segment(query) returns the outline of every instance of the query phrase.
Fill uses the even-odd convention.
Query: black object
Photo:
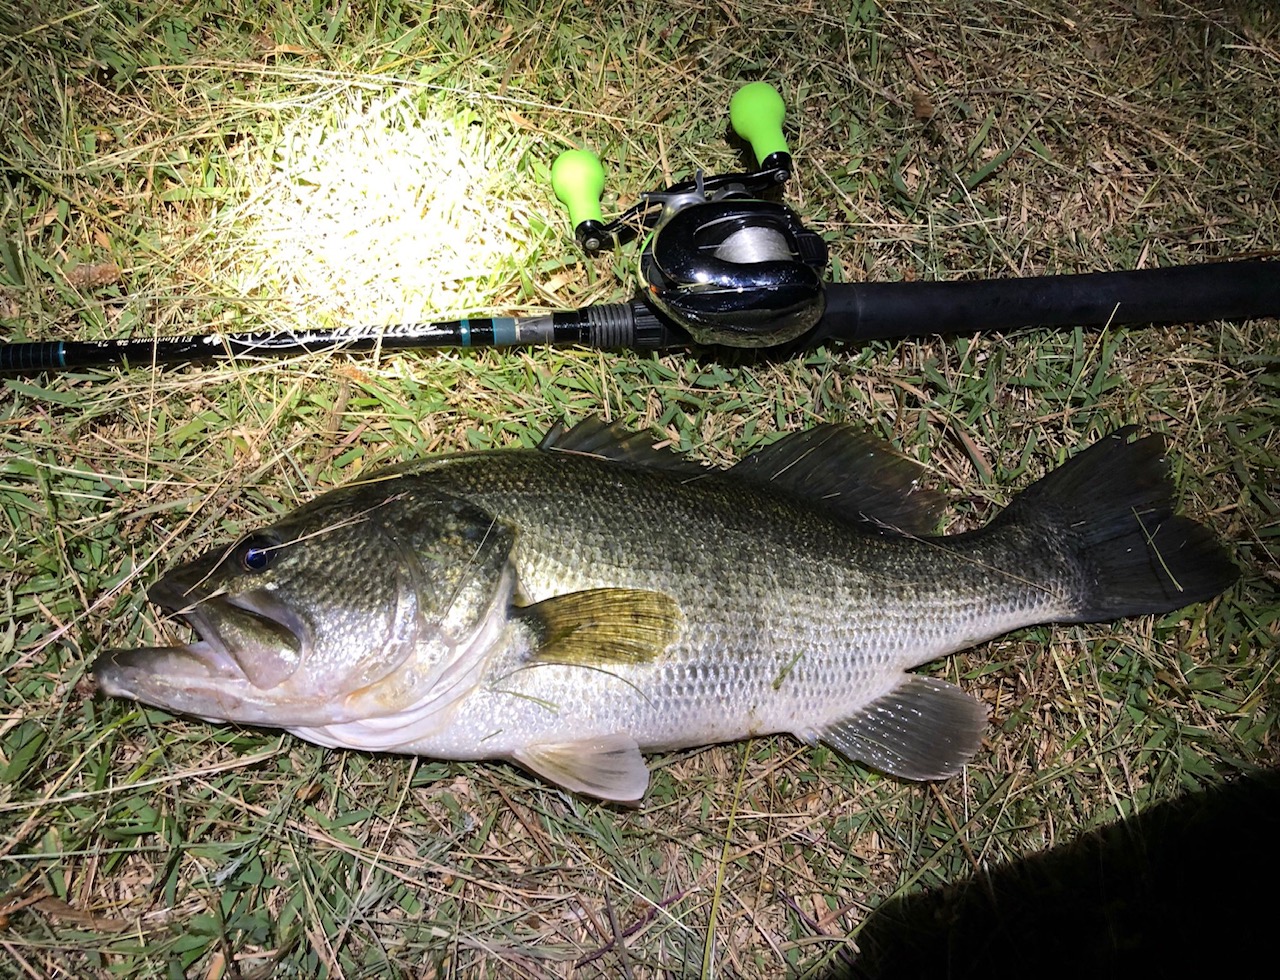
[[[831,340],[850,342],[941,334],[956,334],[1044,327],[1184,323],[1280,316],[1280,262],[1246,260],[1133,271],[950,282],[901,282],[827,286],[826,313],[809,341],[815,343]]]
[[[1219,973],[1223,950],[1230,949],[1233,963],[1274,961],[1274,905],[1249,889],[1245,881],[1274,881],[1280,866],[1275,840],[1280,830],[1280,771],[1235,775],[1229,782],[1150,807],[1126,819],[1091,830],[1070,842],[1016,861],[978,868],[971,878],[894,899],[875,909],[853,938],[856,945],[838,950],[844,965],[834,965],[822,980],[915,980],[922,977],[946,977],[955,980],[1022,980],[1027,977],[1056,978],[1204,977]],[[1187,943],[1187,918],[1195,922],[1195,943]]]
[[[1249,260],[1136,271],[972,281],[829,284],[821,291],[825,309],[803,343],[853,342],[947,334],[966,334],[1036,327],[1127,325],[1234,320],[1280,316],[1280,262]],[[474,318],[441,322],[304,331],[271,331],[134,339],[0,344],[0,371],[30,373],[126,364],[140,366],[208,360],[224,356],[285,357],[325,350],[362,351],[447,347],[577,345],[608,349],[656,349],[690,344],[691,338],[679,325],[641,300],[530,317]],[[761,347],[779,343],[768,322],[760,325]]]
[[[804,227],[796,213],[782,204],[756,200],[723,200],[692,204],[679,209],[658,226],[640,259],[639,276],[648,301],[687,331],[696,344],[742,347],[769,347],[796,339],[818,324],[824,310],[823,274],[828,262],[827,246],[820,236]]]

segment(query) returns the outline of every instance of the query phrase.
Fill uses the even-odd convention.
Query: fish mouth
[[[235,594],[209,594],[168,575],[148,589],[148,600],[189,625],[197,639],[182,645],[105,651],[93,664],[90,674],[104,692],[210,720],[225,720],[251,723],[269,720],[270,692],[288,680],[305,660],[311,645],[309,628],[297,615],[264,590]]]

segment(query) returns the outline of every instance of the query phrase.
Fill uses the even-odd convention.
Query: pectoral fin
[[[516,615],[528,624],[534,633],[536,650],[530,662],[605,667],[612,665],[652,662],[662,655],[678,636],[683,616],[676,601],[660,592],[629,589],[594,589],[553,597],[519,610]]]
[[[621,733],[609,735],[575,741],[535,744],[515,753],[515,760],[538,775],[565,789],[607,800],[630,803],[640,799],[647,788],[649,773],[634,738]]]
[[[980,747],[987,720],[987,707],[947,681],[907,674],[899,686],[847,717],[816,731],[816,737],[851,759],[861,761],[886,773],[910,780],[938,780],[957,774]]]

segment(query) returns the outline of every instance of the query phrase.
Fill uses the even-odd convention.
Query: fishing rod
[[[515,347],[569,345],[611,350],[706,346],[768,348],[836,342],[851,344],[934,335],[982,333],[1036,327],[1130,325],[1247,319],[1280,315],[1280,263],[1254,259],[1145,270],[946,282],[826,283],[827,243],[788,206],[773,199],[792,175],[792,160],[782,129],[785,108],[779,93],[765,82],[739,88],[729,104],[732,129],[749,144],[759,166],[751,172],[696,176],[661,190],[648,192],[619,217],[605,223],[600,204],[606,177],[598,157],[585,150],[566,150],[552,164],[552,188],[567,209],[577,242],[589,257],[641,238],[637,275],[641,289],[632,301],[522,317],[471,317],[444,321],[299,330],[211,333],[183,336],[0,344],[0,371],[29,373],[126,365],[138,367],[244,356],[284,357],[324,351],[365,352],[450,347]]]

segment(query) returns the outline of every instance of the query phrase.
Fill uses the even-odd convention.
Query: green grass
[[[1274,321],[1141,330],[1067,331],[812,351],[793,358],[546,350],[348,357],[0,380],[0,643],[5,693],[0,722],[0,909],[6,976],[87,976],[819,976],[842,963],[870,915],[888,901],[1042,850],[1166,800],[1275,763],[1280,346]],[[1131,268],[1269,251],[1280,243],[1275,161],[1280,159],[1280,17],[1266,0],[1225,4],[1202,16],[1186,3],[1052,2],[703,4],[612,0],[583,4],[116,2],[84,6],[49,1],[0,11],[0,328],[8,339],[102,337],[570,307],[629,295],[629,255],[583,261],[548,188],[548,163],[567,145],[591,145],[610,168],[608,212],[689,171],[738,168],[742,151],[726,137],[727,101],[739,83],[764,77],[783,91],[798,172],[788,198],[829,240],[840,279],[926,279]],[[166,631],[142,593],[160,571],[372,467],[439,451],[532,443],[551,422],[597,412],[657,431],[701,458],[725,463],[774,435],[822,420],[854,420],[897,441],[954,495],[956,527],[986,518],[1016,489],[1105,431],[1128,422],[1171,434],[1187,509],[1230,539],[1245,578],[1221,601],[1151,620],[1023,631],[933,667],[994,706],[988,745],[964,776],[935,787],[906,786],[779,737],[658,758],[645,806],[629,810],[568,797],[515,769],[329,751],[277,734],[211,725],[91,695],[84,671],[101,649],[148,642]]]

